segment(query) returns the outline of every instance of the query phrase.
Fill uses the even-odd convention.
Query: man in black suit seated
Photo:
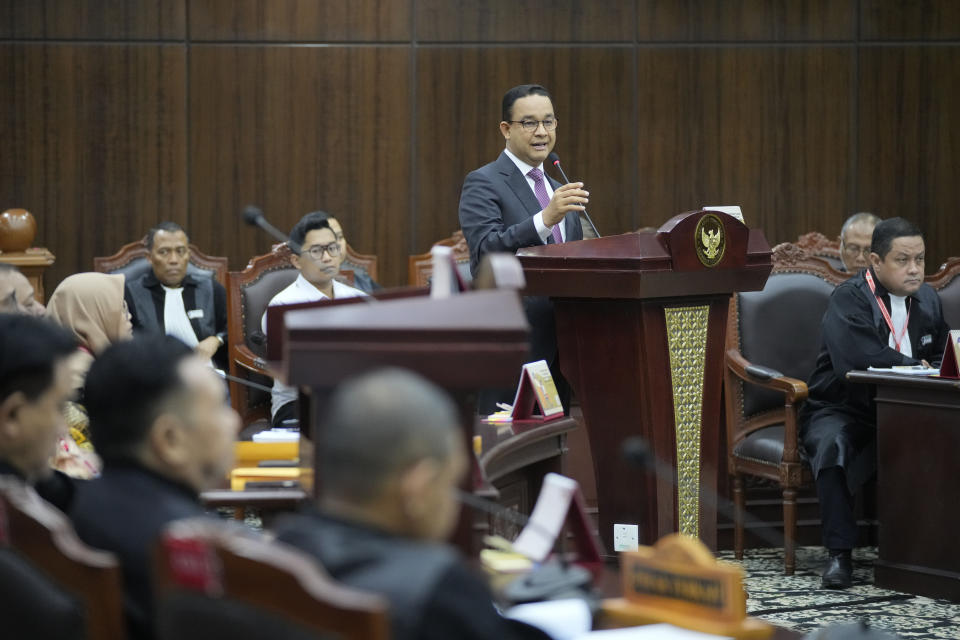
[[[71,513],[79,537],[91,546],[118,554],[124,574],[125,609],[131,638],[152,638],[152,607],[150,569],[152,549],[165,525],[173,520],[204,514],[198,499],[200,492],[221,484],[232,464],[234,441],[239,425],[239,416],[225,403],[223,383],[202,357],[171,336],[144,336],[110,346],[93,364],[86,378],[85,401],[89,413],[91,440],[105,463],[101,477],[78,486]]]
[[[824,588],[846,588],[852,584],[851,551],[858,535],[853,509],[853,492],[874,474],[876,463],[876,413],[871,386],[847,383],[845,375],[851,370],[901,365],[940,364],[948,333],[937,292],[923,282],[925,246],[920,229],[902,218],[892,218],[875,225],[871,242],[870,267],[840,284],[832,295],[822,322],[822,347],[809,382],[809,397],[802,407],[800,438],[816,480],[821,515],[823,543],[830,553],[830,561],[821,581]]]
[[[228,320],[225,288],[214,277],[195,276],[188,273],[190,255],[189,240],[184,230],[176,223],[164,221],[148,231],[144,241],[147,248],[151,270],[125,283],[125,297],[135,333],[166,334],[176,337],[223,370],[228,370],[228,358],[226,345]]]
[[[289,517],[277,524],[278,539],[314,555],[333,578],[349,586],[381,594],[389,600],[393,638],[400,640],[428,639],[507,640],[518,638],[546,638],[539,630],[502,618],[494,609],[488,587],[466,567],[455,550],[443,543],[454,527],[459,510],[455,492],[468,466],[455,406],[443,392],[412,373],[392,369],[370,374],[344,384],[334,395],[319,432],[317,469],[323,489],[318,511]]]
[[[459,220],[470,250],[472,276],[476,276],[480,262],[487,253],[498,252],[514,253],[521,248],[584,239],[579,214],[585,207],[589,194],[580,182],[562,185],[545,174],[543,164],[554,147],[558,122],[550,94],[541,85],[527,84],[508,89],[502,100],[502,120],[498,126],[505,141],[505,149],[496,160],[468,174],[463,183],[459,208]],[[545,359],[549,364],[566,408],[570,395],[556,361],[557,348],[552,305],[547,297],[525,297],[523,303],[531,329],[531,360]],[[512,402],[513,389],[495,393],[483,393],[478,400],[478,408],[483,415],[496,411],[496,400]]]
[[[45,320],[25,315],[0,314],[0,475],[11,476],[35,487],[41,496],[62,510],[67,508],[73,496],[73,483],[68,477],[53,470],[50,463],[60,437],[68,433],[61,408],[73,393],[69,359],[77,348],[76,342],[68,332]]]

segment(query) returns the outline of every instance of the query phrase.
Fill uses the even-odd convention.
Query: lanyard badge
[[[876,294],[876,287],[874,283],[871,271],[868,268],[865,273],[865,279],[875,299],[885,321],[893,337],[897,352],[901,352],[901,344],[907,333],[910,314],[910,309],[908,308],[905,322],[899,336],[896,334],[890,314],[880,298]]]

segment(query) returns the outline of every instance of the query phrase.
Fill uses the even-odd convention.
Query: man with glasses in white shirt
[[[368,295],[362,291],[336,280],[344,255],[327,215],[322,212],[314,212],[306,215],[294,226],[290,234],[291,247],[294,251],[291,261],[300,272],[296,280],[272,298],[268,306],[282,305],[361,296]],[[274,426],[281,426],[284,420],[298,418],[297,390],[274,380],[271,401],[271,421]],[[267,317],[265,312],[261,322],[262,331],[267,334]]]

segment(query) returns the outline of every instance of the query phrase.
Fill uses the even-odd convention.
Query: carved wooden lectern
[[[641,544],[650,544],[672,531],[697,536],[713,549],[716,543],[716,503],[722,411],[721,400],[723,350],[730,293],[762,289],[772,268],[770,248],[761,230],[749,229],[737,219],[717,211],[695,211],[674,216],[655,233],[636,233],[523,249],[517,254],[524,268],[527,295],[548,295],[554,300],[560,366],[581,404],[588,431],[596,473],[600,532],[605,548],[612,549],[613,524],[640,524]],[[643,436],[658,460],[675,468],[673,478],[634,467],[622,456],[623,441],[631,436]]]

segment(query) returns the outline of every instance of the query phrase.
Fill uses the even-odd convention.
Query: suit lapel
[[[539,203],[535,196],[526,179],[514,163],[505,153],[502,152],[497,162],[497,169],[504,178],[507,185],[514,193],[522,204],[528,215],[532,217],[541,210]]]

